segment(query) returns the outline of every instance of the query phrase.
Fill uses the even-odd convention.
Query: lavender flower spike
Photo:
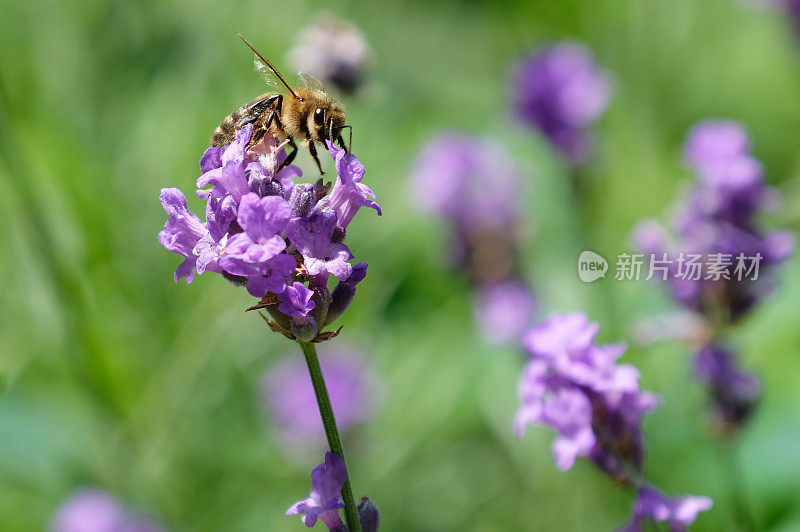
[[[610,98],[611,87],[606,74],[597,66],[590,52],[582,45],[571,42],[562,42],[539,51],[521,62],[516,71],[513,90],[513,108],[518,118],[524,123],[537,129],[575,165],[583,163],[589,154],[591,142],[586,129],[605,109]]]
[[[583,314],[555,314],[525,335],[524,344],[531,357],[525,368],[519,386],[522,404],[515,417],[515,430],[520,437],[529,423],[544,424],[556,429],[559,435],[553,443],[553,453],[556,464],[561,470],[570,469],[578,456],[590,458],[598,468],[625,485],[632,482],[631,471],[642,472],[644,441],[641,426],[641,416],[657,407],[655,395],[640,390],[638,382],[639,374],[635,367],[616,362],[626,349],[623,344],[595,345],[594,338],[600,328]]]
[[[343,459],[335,453],[327,452],[323,463],[315,467],[311,473],[312,487],[309,497],[296,503],[286,510],[286,515],[302,515],[302,522],[308,527],[313,527],[318,519],[324,522],[330,530],[335,530],[342,525],[338,510],[344,507],[340,496],[341,490],[347,478],[347,473]]]
[[[617,531],[620,532],[642,532],[647,529],[644,525],[645,521],[663,522],[667,523],[671,532],[682,532],[697,519],[699,512],[709,510],[713,505],[713,501],[709,497],[688,495],[671,498],[665,496],[657,490],[646,485],[639,488],[638,497],[634,505],[632,521]]]

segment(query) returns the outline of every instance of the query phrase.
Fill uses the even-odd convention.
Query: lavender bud
[[[286,330],[290,330],[291,326],[291,317],[280,311],[278,308],[279,305],[270,305],[265,308],[275,322],[281,327]]]
[[[270,196],[283,196],[284,191],[282,186],[279,182],[274,180],[270,177],[258,171],[245,171],[248,181],[248,185],[251,192],[255,193],[261,197]]]
[[[297,341],[302,342],[309,342],[315,338],[318,332],[318,328],[315,321],[312,317],[308,316],[304,318],[296,318],[292,319],[291,330]]]
[[[309,183],[301,183],[303,184],[298,184],[293,187],[290,201],[291,217],[305,217],[318,200],[313,185]]]
[[[379,512],[377,508],[368,497],[363,497],[358,507],[358,514],[362,532],[377,532],[378,530],[380,521]]]
[[[237,286],[243,286],[247,283],[248,278],[244,276],[234,275],[229,273],[225,271],[222,271],[221,274],[224,278],[233,284]]]
[[[368,265],[365,263],[358,263],[353,268],[351,275],[345,280],[339,282],[332,293],[331,300],[326,319],[325,325],[331,323],[340,317],[347,309],[354,299],[357,284],[365,278]]]
[[[313,317],[317,323],[326,323],[328,310],[332,300],[332,296],[326,285],[314,285],[313,288],[314,293],[311,299],[315,304],[314,308],[309,312],[309,316]]]

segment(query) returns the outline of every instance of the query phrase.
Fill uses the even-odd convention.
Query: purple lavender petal
[[[264,297],[269,291],[278,294],[284,292],[292,274],[297,266],[294,257],[284,254],[280,254],[267,261],[256,265],[251,265],[233,260],[228,265],[228,272],[236,275],[249,276],[246,286],[247,291],[255,297]]]
[[[332,274],[340,280],[346,279],[352,273],[352,265],[347,262],[352,256],[348,247],[344,244],[332,242],[333,235],[337,222],[337,214],[331,211],[316,212],[305,218],[298,217],[290,219],[287,230],[287,234],[290,241],[303,255],[306,269],[310,275],[318,275],[325,272]]]
[[[252,132],[252,124],[248,124],[244,128],[236,130],[234,141],[222,148],[220,157],[221,167],[207,169],[198,179],[196,184],[199,189],[207,185],[212,184],[211,195],[221,198],[231,194],[238,203],[242,196],[250,192],[247,178],[245,174],[245,148],[250,139]]]
[[[322,520],[331,530],[342,523],[337,510],[344,507],[340,497],[341,490],[347,478],[347,474],[344,462],[341,457],[331,452],[327,452],[323,463],[315,467],[311,472],[312,488],[309,497],[296,503],[287,509],[286,515],[300,514],[305,525],[312,528],[318,519]]]
[[[282,312],[294,318],[303,318],[317,305],[311,299],[313,295],[313,291],[304,286],[302,283],[296,282],[291,285],[287,285],[284,291],[277,295],[280,302],[278,309]]]
[[[158,240],[167,250],[175,252],[185,257],[184,262],[176,269],[174,278],[176,283],[180,278],[186,278],[187,283],[191,283],[194,277],[195,267],[197,257],[194,253],[195,247],[203,236],[207,233],[206,227],[195,214],[189,211],[185,197],[179,189],[173,188],[165,188],[161,190],[160,199],[163,207],[169,217],[162,230],[158,235]]]
[[[380,207],[374,200],[375,196],[370,188],[361,183],[365,172],[365,167],[354,155],[338,147],[330,141],[326,141],[329,150],[334,158],[337,178],[330,193],[319,202],[317,210],[328,209],[333,210],[337,215],[339,227],[346,229],[358,210],[363,206],[367,206],[376,210],[378,215],[382,214]]]

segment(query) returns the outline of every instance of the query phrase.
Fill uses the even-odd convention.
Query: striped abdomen
[[[250,102],[236,110],[225,118],[222,122],[216,129],[210,140],[210,146],[221,147],[233,141],[235,136],[236,127],[240,120],[248,114],[251,107],[255,104],[269,96],[270,95],[265,93],[259,96]]]

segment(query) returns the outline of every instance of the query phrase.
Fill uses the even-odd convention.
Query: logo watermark
[[[601,277],[604,278],[608,269],[608,262],[600,255],[592,251],[586,250],[581,253],[578,260],[578,275],[581,281],[588,283],[593,282]]]
[[[646,280],[657,279],[665,282],[670,279],[688,281],[726,281],[730,280],[741,281],[747,280],[754,281],[758,279],[759,267],[763,257],[760,253],[749,255],[742,253],[737,255],[722,253],[696,254],[680,252],[671,256],[667,253],[657,254],[620,253],[616,258],[614,280]],[[581,281],[588,283],[605,276],[608,269],[608,262],[596,252],[586,250],[582,252],[578,259],[578,274]]]

